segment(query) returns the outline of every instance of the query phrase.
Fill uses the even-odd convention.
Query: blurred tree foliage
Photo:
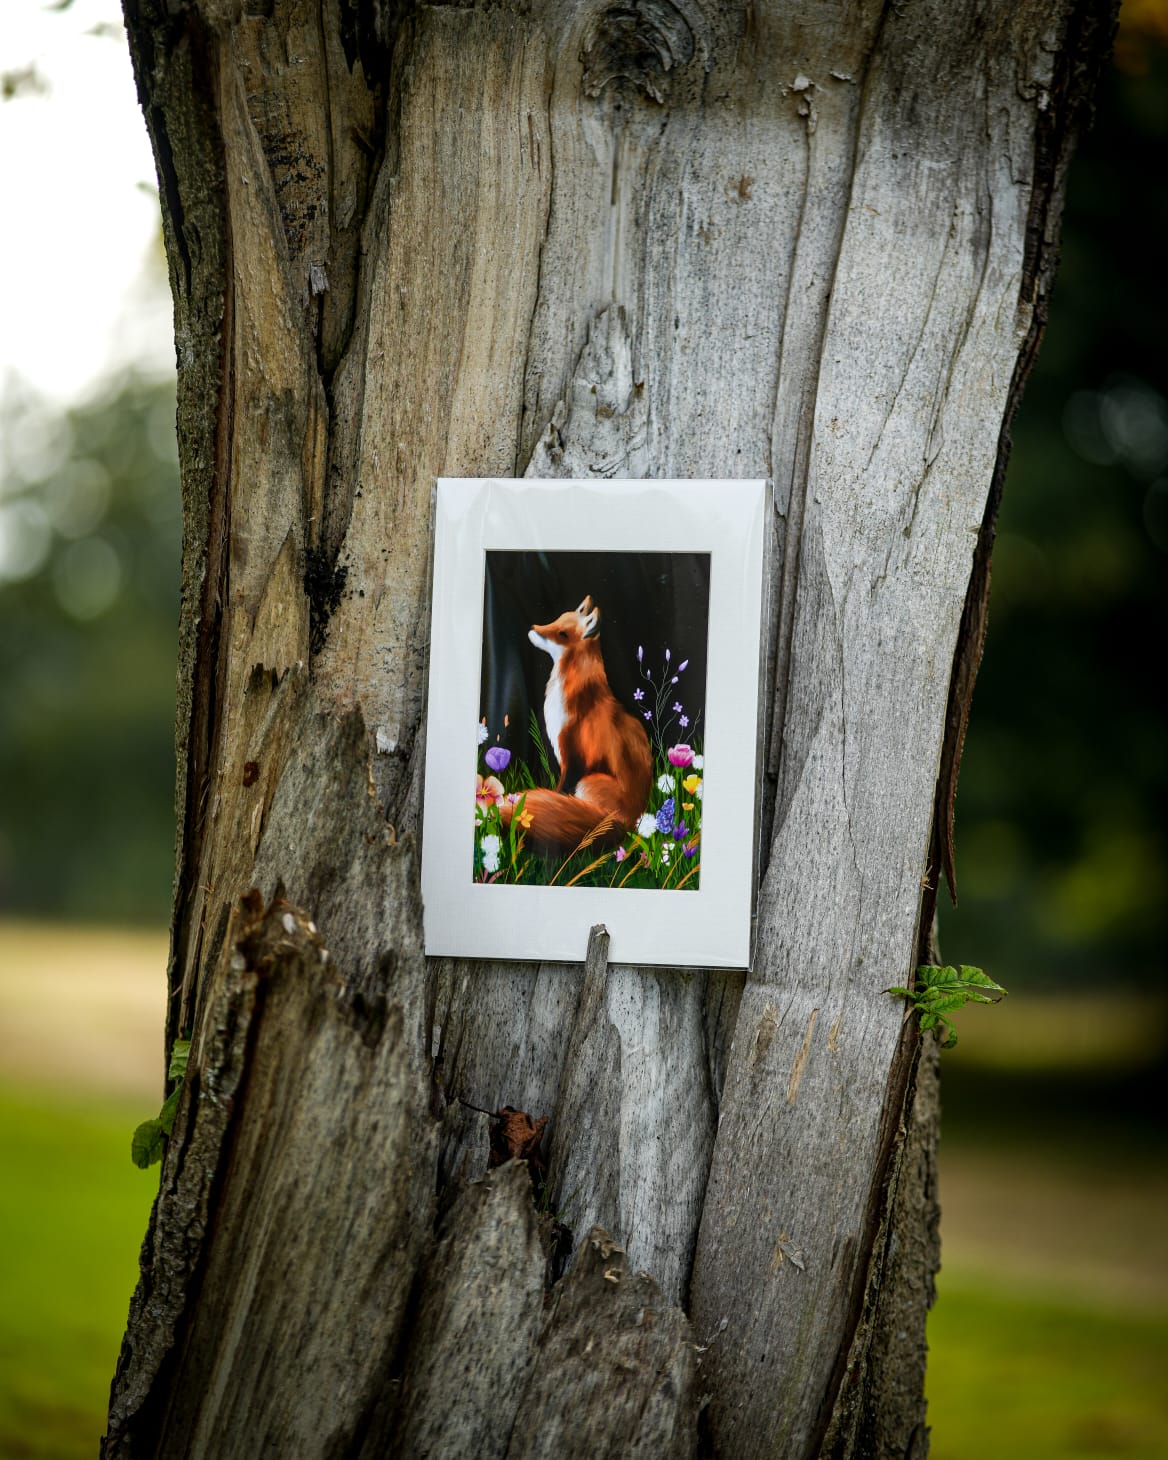
[[[10,387],[0,414],[0,911],[106,920],[164,922],[168,919],[174,844],[174,702],[181,518],[174,422],[174,383],[128,379],[110,385],[102,398],[60,416]]]
[[[1162,966],[1168,919],[1164,809],[1167,774],[1162,708],[1166,639],[1165,571],[1168,566],[1168,428],[1163,271],[1168,205],[1162,174],[1168,149],[1168,5],[1137,0],[1124,8],[1114,64],[1098,101],[1096,124],[1071,167],[1060,265],[1047,334],[1018,416],[999,523],[986,653],[975,695],[957,807],[959,909],[941,904],[941,935],[946,957],[977,961],[1009,987],[1075,982],[1146,984]]]

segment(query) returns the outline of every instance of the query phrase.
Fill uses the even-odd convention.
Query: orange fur
[[[545,699],[545,723],[561,770],[556,790],[536,789],[526,792],[525,808],[533,817],[526,833],[527,844],[544,855],[569,855],[584,841],[598,849],[620,843],[644,812],[652,784],[652,757],[645,727],[616,700],[609,687],[598,640],[600,612],[588,595],[576,610],[569,610],[549,624],[532,626],[530,638],[554,658]],[[511,820],[512,806],[501,808],[505,824]]]

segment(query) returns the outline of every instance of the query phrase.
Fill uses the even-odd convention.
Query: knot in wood
[[[585,34],[582,51],[584,94],[594,99],[611,83],[627,82],[660,104],[665,100],[666,73],[689,63],[695,52],[694,32],[683,14],[670,0],[636,0],[631,4],[612,4],[595,15]]]

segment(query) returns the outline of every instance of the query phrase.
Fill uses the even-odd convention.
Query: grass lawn
[[[131,1164],[129,1151],[131,1128],[149,1112],[123,1105],[107,1106],[72,1094],[54,1099],[47,1094],[0,1086],[0,1347],[0,1460],[74,1460],[93,1460],[104,1428],[109,1389],[137,1271],[138,1253],[158,1179],[158,1167],[144,1173]]]
[[[1083,1031],[1074,1071],[1036,1073],[1023,1056],[1037,1035],[1006,1051],[991,1020],[947,1059],[943,1085],[946,1113],[940,1158],[945,1266],[930,1323],[929,1414],[935,1460],[1165,1460],[1168,1452],[1168,1275],[1162,1231],[1168,1200],[1168,1165],[1158,1113],[1163,1106],[1159,1069],[1122,1073],[1152,1022],[1147,1010],[1113,999],[1107,1010],[1071,1008],[1063,1023]],[[108,1395],[159,1168],[139,1172],[128,1157],[132,1128],[159,1108],[165,936],[0,923],[0,1460],[93,1460],[104,1427]],[[1050,1028],[1058,1009],[1048,1004],[1035,1007],[1034,1024],[1046,1041],[1066,1050],[1073,1041]]]
[[[1051,1289],[998,1286],[987,1273],[958,1268],[939,1277],[939,1299],[929,1320],[930,1357],[927,1384],[933,1460],[1090,1460],[1122,1456],[1129,1460],[1163,1460],[1168,1450],[1168,1315],[1072,1303]]]

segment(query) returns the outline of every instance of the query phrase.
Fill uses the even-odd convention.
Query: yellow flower
[[[682,802],[682,810],[689,811],[694,809],[694,802]]]
[[[692,796],[701,784],[702,778],[696,774],[691,774],[682,781],[682,786],[687,793]]]
[[[530,828],[533,818],[533,812],[525,810],[516,817],[520,825],[524,830]]]

